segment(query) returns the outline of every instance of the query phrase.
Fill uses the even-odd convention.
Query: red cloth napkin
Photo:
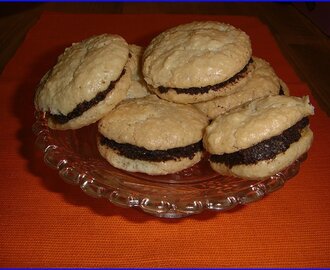
[[[23,43],[5,69],[0,78],[1,97],[0,102],[1,135],[0,146],[1,181],[0,198],[0,267],[329,267],[330,224],[329,159],[330,132],[329,119],[312,97],[309,89],[297,76],[281,53],[268,28],[257,19],[252,17],[189,15],[108,15],[44,13],[36,25],[32,27]],[[277,73],[288,85],[293,95],[310,95],[316,113],[310,121],[315,137],[308,159],[303,163],[299,174],[287,182],[284,187],[259,201],[227,212],[217,212],[205,211],[198,215],[172,220],[156,218],[134,209],[119,208],[102,199],[98,200],[85,195],[78,187],[66,184],[59,177],[56,171],[49,168],[43,163],[42,154],[34,146],[35,138],[30,129],[34,121],[33,97],[36,86],[44,73],[55,63],[58,55],[70,44],[92,35],[106,32],[120,34],[130,43],[146,46],[151,38],[166,28],[195,20],[215,20],[232,24],[247,32],[251,37],[254,55],[268,60]]]

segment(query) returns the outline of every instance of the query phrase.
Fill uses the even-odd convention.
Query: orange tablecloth
[[[311,126],[316,136],[307,160],[303,164],[299,175],[288,181],[284,187],[259,201],[228,212],[217,212],[205,211],[201,214],[181,219],[170,220],[157,218],[136,210],[119,208],[102,199],[98,200],[85,195],[78,187],[69,185],[61,180],[56,172],[43,164],[42,155],[34,146],[35,138],[30,129],[34,121],[33,110],[33,96],[36,85],[42,76],[55,62],[58,54],[68,45],[94,34],[107,32],[120,34],[131,43],[146,45],[155,34],[171,26],[190,21],[211,19],[230,23],[246,31],[251,37],[254,54],[269,61],[279,75],[290,87],[292,94],[301,96],[310,93],[308,87],[301,82],[280,52],[269,30],[256,18],[246,17],[179,15],[74,15],[46,12],[29,32],[24,42],[6,68],[0,78],[1,97],[0,102],[1,133],[0,148],[1,179],[0,198],[0,267],[198,267],[330,267],[330,217],[330,189],[329,172],[330,120],[311,97],[312,102],[316,108],[316,114],[311,120]]]

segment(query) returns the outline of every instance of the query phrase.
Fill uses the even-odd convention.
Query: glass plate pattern
[[[261,199],[266,195],[282,187],[286,181],[298,173],[301,162],[305,159],[306,155],[295,161],[292,165],[281,172],[267,179],[255,181],[239,179],[234,177],[222,176],[214,172],[210,167],[206,158],[193,167],[176,174],[161,176],[151,176],[140,173],[130,173],[114,168],[105,160],[101,157],[97,150],[96,141],[97,128],[96,124],[77,130],[58,131],[48,128],[46,114],[37,112],[33,130],[37,137],[36,146],[44,152],[44,162],[52,168],[58,170],[59,175],[65,182],[79,186],[82,191],[95,198],[105,198],[115,205],[122,207],[133,207],[158,217],[177,218],[199,213],[205,210],[223,211]]]

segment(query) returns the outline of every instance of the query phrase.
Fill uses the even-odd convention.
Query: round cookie
[[[208,123],[207,117],[191,105],[178,104],[159,99],[156,95],[150,95],[142,98],[125,100],[102,119],[99,122],[98,129],[100,134],[98,138],[98,148],[102,156],[113,166],[125,170],[135,172],[140,172],[152,175],[163,175],[177,172],[194,165],[199,162],[202,156],[202,139],[204,130]]]
[[[143,79],[141,63],[142,57],[144,50],[144,48],[140,46],[134,44],[130,44],[129,47],[130,56],[131,56],[128,63],[132,73],[132,77],[131,84],[127,92],[127,98],[138,98],[146,96],[150,94],[147,84]]]
[[[126,97],[127,89],[129,88],[131,80],[131,70],[126,66],[129,56],[129,51],[127,42],[121,36],[109,34],[97,35],[77,43],[75,43],[70,47],[65,49],[64,53],[60,55],[56,64],[42,79],[35,95],[35,106],[37,110],[43,111],[48,113],[48,123],[51,128],[56,129],[76,129],[90,124],[96,122]]]
[[[218,117],[208,126],[203,138],[204,147],[211,155],[210,162],[213,169],[223,175],[231,175],[248,179],[259,179],[266,178],[275,174],[286,168],[302,155],[307,152],[311,144],[313,138],[313,134],[309,127],[309,123],[308,116],[314,114],[314,108],[309,102],[308,96],[302,98],[282,95],[277,95],[255,100],[240,108]]]
[[[211,119],[213,119],[220,115],[225,113],[230,110],[240,106],[245,103],[249,102],[253,100],[271,95],[285,94],[288,95],[288,89],[282,81],[278,78],[270,64],[261,58],[253,57],[253,63],[251,64],[252,72],[249,73],[246,80],[237,87],[235,92],[226,96],[221,97],[217,97],[213,99],[208,101],[195,103],[194,105]]]
[[[204,21],[185,24],[169,29],[155,37],[147,47],[143,56],[143,74],[146,81],[155,93],[162,98],[179,103],[192,103],[209,100],[217,96],[223,96],[228,94],[243,80],[250,70],[250,61],[252,52],[250,40],[247,34],[231,25],[213,21]]]

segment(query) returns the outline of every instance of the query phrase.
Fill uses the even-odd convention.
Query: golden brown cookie
[[[144,50],[144,48],[140,46],[134,44],[130,44],[129,47],[129,51],[131,56],[129,60],[129,66],[131,70],[132,74],[132,77],[131,84],[127,92],[127,98],[138,98],[146,96],[150,94],[147,83],[143,79],[141,63],[142,57]]]
[[[236,86],[250,71],[250,61],[252,52],[250,40],[247,34],[231,25],[213,21],[207,21],[203,22],[194,22],[178,26],[170,29],[160,34],[152,40],[146,49],[143,58],[143,74],[146,81],[152,88],[155,93],[162,98],[179,103],[192,103],[209,100],[217,96],[221,96],[226,95],[233,90]]]
[[[309,127],[309,121],[308,116],[314,113],[313,107],[309,102],[308,97],[301,98],[277,95],[255,100],[241,108],[232,111],[216,118],[207,128],[203,138],[204,146],[211,155],[210,160],[212,168],[221,174],[226,175],[232,175],[243,178],[252,179],[256,179],[265,178],[275,174],[287,167],[298,158],[308,151],[313,138],[313,134]]]
[[[244,81],[237,87],[233,93],[226,96],[217,97],[208,101],[195,103],[194,105],[211,119],[215,118],[221,114],[223,114],[232,109],[233,109],[253,100],[271,95],[288,94],[288,89],[284,83],[278,78],[270,64],[261,58],[253,57],[253,62],[251,66],[252,71],[248,75]]]
[[[178,104],[159,99],[156,95],[150,95],[142,98],[126,100],[119,105],[102,119],[100,121],[98,127],[100,135],[98,139],[98,147],[101,154],[113,166],[124,170],[136,172],[141,172],[152,175],[174,173],[189,167],[199,162],[202,156],[202,139],[204,130],[208,123],[207,117],[191,105]]]
[[[104,35],[95,36],[74,44],[65,50],[63,54],[59,56],[57,63],[43,78],[37,90],[35,97],[35,106],[37,110],[47,112],[49,116],[49,127],[56,129],[76,129],[88,125],[97,121],[122,100],[126,97],[126,93],[131,81],[131,72],[128,66],[126,66],[129,56],[129,51],[127,42],[121,37],[117,35],[103,34]]]

